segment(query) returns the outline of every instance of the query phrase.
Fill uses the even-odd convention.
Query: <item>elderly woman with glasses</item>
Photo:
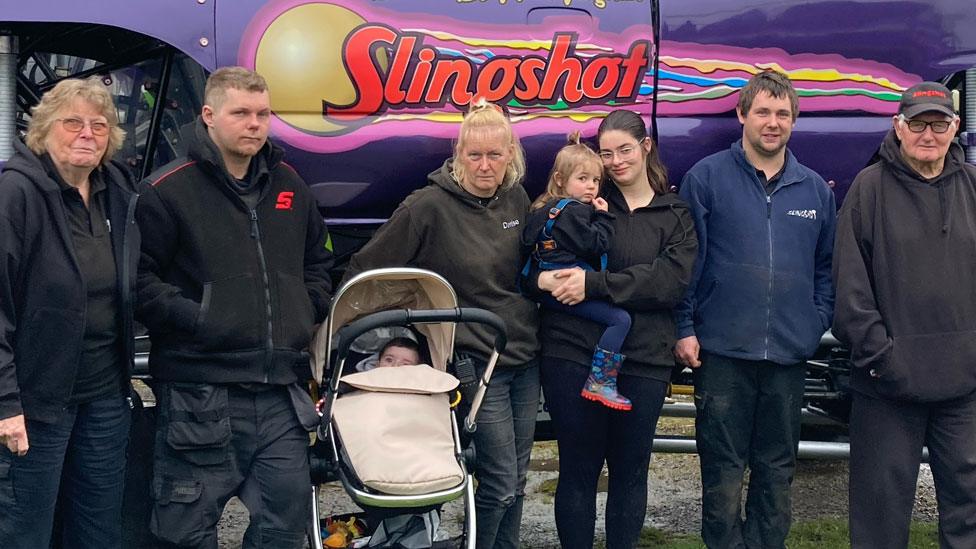
[[[132,289],[140,239],[132,221],[136,199],[127,170],[109,161],[124,139],[113,100],[100,80],[63,80],[45,94],[32,113],[24,144],[15,139],[15,153],[0,173],[0,510],[0,548],[48,548],[56,503],[60,498],[65,547],[115,548],[121,546],[121,513],[126,446],[130,422],[129,379],[133,354]]]

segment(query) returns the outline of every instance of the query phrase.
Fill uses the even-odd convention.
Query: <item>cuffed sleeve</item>
[[[821,319],[824,331],[830,327],[834,315],[835,293],[832,277],[832,263],[835,235],[837,228],[836,204],[834,194],[827,186],[825,182],[821,181],[822,188],[825,192],[826,200],[822,209],[824,217],[816,249],[814,280],[814,302]]]
[[[572,203],[564,209],[553,225],[552,236],[557,245],[580,258],[598,258],[609,250],[614,233],[613,221],[615,217],[609,213],[594,210],[592,206],[580,203]]]
[[[674,317],[676,329],[676,337],[679,339],[695,335],[694,320],[697,288],[700,280],[707,248],[708,236],[707,228],[709,215],[711,207],[711,198],[705,187],[692,172],[688,172],[681,183],[679,195],[689,206],[697,237],[697,252],[691,277],[684,296],[674,308]]]
[[[3,212],[0,212],[0,419],[16,416],[23,413],[16,370],[16,358],[14,354],[14,344],[17,327],[17,313],[14,307],[14,289],[16,282],[20,277],[22,250],[23,226],[15,222]],[[11,212],[16,212],[14,208],[3,208]]]
[[[304,257],[304,282],[315,311],[315,322],[319,323],[325,320],[328,314],[332,288],[330,271],[334,265],[334,257],[331,239],[327,227],[318,210],[315,199],[309,201],[308,221],[306,227],[306,243]]]
[[[833,321],[833,334],[843,343],[852,347],[853,353],[852,359],[855,367],[866,367],[880,361],[890,349],[892,344],[875,298],[871,257],[872,245],[870,241],[872,218],[863,216],[854,188],[852,188],[839,215],[832,267],[833,279],[837,289],[836,304]]]
[[[140,197],[136,211],[136,220],[142,236],[141,250],[137,280],[137,294],[136,317],[152,331],[170,331],[174,328],[191,333],[195,331],[200,304],[182,295],[178,287],[163,281],[162,274],[169,268],[178,244],[178,227],[168,209],[151,185],[144,183],[141,187]]]

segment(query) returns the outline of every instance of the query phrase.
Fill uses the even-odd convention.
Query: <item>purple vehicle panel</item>
[[[603,117],[615,107],[639,110],[657,131],[662,154],[675,184],[695,161],[725,147],[741,133],[734,112],[738,89],[754,73],[771,68],[787,72],[801,96],[801,113],[790,145],[799,158],[834,183],[840,200],[856,173],[869,163],[888,127],[901,90],[924,79],[939,79],[966,93],[959,74],[976,64],[976,15],[969,0],[860,0],[838,1],[726,0],[625,2],[604,0],[458,0],[433,3],[427,0],[200,0],[193,2],[106,0],[95,10],[62,0],[22,2],[5,9],[0,27],[49,46],[50,53],[85,56],[110,65],[126,59],[101,59],[125,49],[111,44],[91,52],[85,40],[122,29],[135,38],[148,37],[207,71],[219,66],[239,64],[260,70],[271,84],[275,138],[288,149],[288,157],[313,188],[327,218],[335,225],[375,224],[385,219],[408,192],[425,184],[425,175],[449,156],[458,121],[473,96],[484,95],[509,109],[530,161],[527,184],[530,194],[540,191],[554,152],[569,132],[578,129],[590,137]],[[167,158],[152,143],[178,154],[179,146],[173,127],[193,115],[194,100],[175,100],[166,89],[165,106],[145,136],[147,147],[134,147],[131,163],[144,173]],[[85,26],[90,32],[76,40],[34,39],[38,32]],[[162,77],[140,74],[146,111],[152,110]],[[26,92],[21,109],[32,104]]]

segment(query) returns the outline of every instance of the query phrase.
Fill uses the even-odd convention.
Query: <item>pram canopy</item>
[[[430,271],[410,268],[369,270],[354,277],[341,287],[334,297],[330,316],[322,325],[316,333],[311,346],[311,365],[313,377],[318,383],[322,381],[323,372],[332,367],[330,353],[336,333],[340,328],[358,319],[375,312],[396,309],[448,309],[457,307],[457,297],[452,287],[443,277]],[[455,324],[450,321],[431,324],[419,324],[415,327],[427,340],[432,366],[444,372],[453,350]]]

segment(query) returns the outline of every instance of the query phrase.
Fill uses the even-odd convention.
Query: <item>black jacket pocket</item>
[[[195,337],[199,351],[231,351],[263,347],[265,343],[264,337],[267,332],[267,312],[263,297],[265,294],[257,284],[252,275],[246,273],[239,275],[205,283],[196,328]]]

